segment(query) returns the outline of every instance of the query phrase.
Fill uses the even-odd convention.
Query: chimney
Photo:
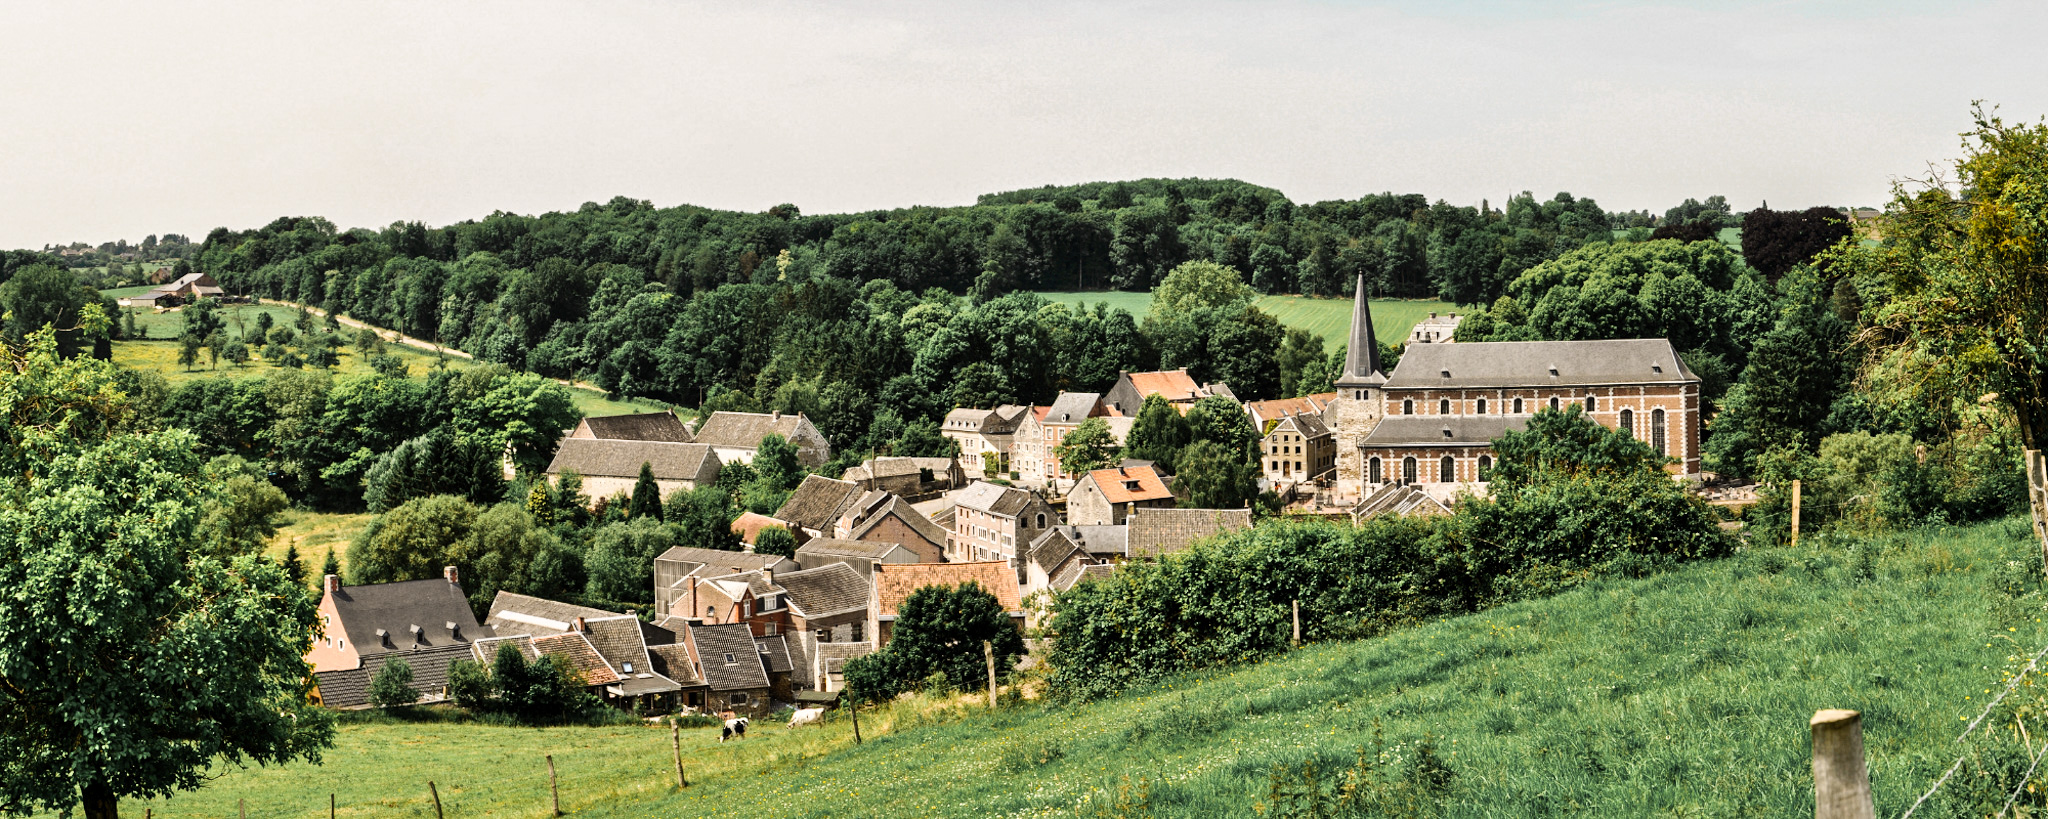
[[[448,583],[459,586],[460,584],[459,575],[457,567],[451,565],[444,567],[444,578]]]
[[[1436,319],[1438,316],[1437,312],[1431,311],[1428,316],[1432,319]]]
[[[331,594],[339,592],[341,585],[339,576],[334,574],[326,574],[324,580],[324,588],[326,592]]]
[[[775,410],[770,413],[771,417],[771,421],[778,421],[783,413],[779,410]]]
[[[571,625],[571,631],[576,632],[586,632],[586,626],[585,619],[580,616],[573,618]]]
[[[771,586],[774,585],[774,572],[772,567],[762,569],[761,573],[766,584]]]

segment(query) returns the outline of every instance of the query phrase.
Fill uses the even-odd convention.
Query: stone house
[[[1261,440],[1262,464],[1265,479],[1277,485],[1331,480],[1336,460],[1335,436],[1319,414],[1296,414],[1283,417],[1273,424]]]
[[[1269,431],[1272,426],[1285,417],[1304,414],[1322,415],[1337,395],[1333,392],[1298,397],[1246,402],[1243,406],[1254,429],[1263,434]]]
[[[654,574],[655,616],[691,617],[701,615],[701,608],[693,610],[688,604],[696,580],[701,578],[722,577],[766,570],[771,573],[793,571],[800,568],[794,561],[783,556],[678,546],[671,548],[654,559]]]
[[[1134,373],[1121,371],[1117,381],[1103,398],[1104,404],[1120,415],[1136,418],[1147,396],[1158,394],[1184,414],[1188,408],[1203,398],[1213,396],[1235,397],[1226,384],[1220,382],[1206,385],[1199,384],[1184,369]]]
[[[1056,448],[1080,423],[1094,417],[1109,417],[1116,414],[1103,403],[1099,393],[1061,393],[1054,402],[1041,413],[1036,408],[1021,421],[1013,440],[1012,465],[1020,480],[1029,485],[1056,486],[1059,480],[1071,480],[1074,476],[1064,471],[1059,463]]]
[[[941,427],[941,434],[959,444],[959,465],[972,476],[1005,475],[1009,470],[1014,435],[1023,418],[1031,413],[1033,407],[1017,405],[1003,405],[992,409],[956,408],[948,413]]]
[[[314,671],[317,701],[328,708],[353,709],[369,707],[369,683],[388,660],[401,660],[410,666],[423,703],[446,700],[447,669],[456,660],[470,658],[475,641],[497,636],[488,626],[478,623],[461,586],[456,568],[450,565],[441,578],[355,586],[342,586],[338,575],[325,575],[319,610],[320,631],[304,658]]]
[[[810,668],[813,675],[813,690],[823,692],[837,692],[844,688],[844,666],[849,661],[876,651],[873,642],[856,643],[819,643],[814,645]]]
[[[1063,523],[1056,512],[1037,494],[1024,489],[985,482],[977,482],[951,496],[954,501],[954,527],[949,538],[947,559],[958,563],[1003,561],[1019,568],[1020,549],[1027,546],[1046,528]]]
[[[707,445],[627,440],[564,438],[545,472],[549,481],[559,481],[562,474],[573,471],[582,477],[583,492],[594,501],[620,494],[630,495],[643,465],[648,465],[663,496],[715,484],[721,465],[719,457]]]
[[[844,564],[854,569],[864,577],[871,575],[873,566],[878,563],[903,564],[923,562],[916,553],[896,543],[844,540],[833,538],[815,538],[798,548],[794,558],[802,570],[810,570],[833,564]]]
[[[1140,508],[1130,515],[1127,525],[1127,552],[1132,560],[1181,551],[1199,540],[1226,532],[1248,528],[1253,524],[1249,509],[1182,509]]]
[[[1111,563],[1109,556],[1093,551],[1103,547],[1102,543],[1089,543],[1084,533],[1099,530],[1125,530],[1123,526],[1056,526],[1046,530],[1031,544],[1020,590],[1022,597],[1029,600],[1033,594],[1043,591],[1059,592],[1068,590],[1085,577],[1090,567],[1107,566]]]
[[[1176,504],[1176,498],[1152,466],[1130,466],[1091,471],[1080,479],[1067,496],[1066,523],[1073,525],[1122,525],[1132,509],[1140,507],[1155,507],[1170,508]]]
[[[762,649],[747,625],[742,623],[710,624],[691,623],[681,632],[690,656],[696,658],[706,689],[705,709],[712,713],[726,712],[753,717],[765,715],[772,710],[772,683]]]
[[[536,641],[534,647],[541,654],[551,653],[552,638],[575,634],[592,646],[604,668],[599,674],[615,680],[603,687],[602,698],[609,704],[620,707],[641,706],[643,710],[673,705],[682,684],[656,671],[648,653],[649,642],[666,643],[674,636],[630,615],[500,591],[494,599],[486,622],[499,636],[524,635]],[[597,671],[596,667],[582,662],[585,673]],[[566,641],[564,645],[573,651],[574,641]]]
[[[792,531],[800,544],[814,537],[832,537],[837,524],[847,507],[857,501],[865,494],[865,490],[853,482],[811,474],[805,476],[786,501],[775,513],[775,518],[787,521],[795,527]]]
[[[881,542],[898,544],[918,555],[920,562],[941,562],[946,561],[948,533],[917,510],[905,498],[885,492],[869,491],[846,506],[832,528],[835,539]]]
[[[985,561],[979,562],[938,564],[876,565],[873,581],[873,597],[870,606],[870,632],[875,636],[877,648],[885,647],[893,636],[893,627],[901,604],[919,589],[929,586],[957,586],[970,582],[976,583],[995,596],[1019,628],[1023,628],[1025,615],[1014,567],[1006,561]]]
[[[707,624],[746,623],[758,636],[772,636],[785,633],[794,626],[786,601],[786,592],[776,581],[776,574],[771,568],[721,576],[691,578],[688,595],[672,604],[672,611],[684,613]]]
[[[807,468],[816,468],[831,460],[830,442],[803,414],[715,412],[700,422],[690,433],[694,442],[711,446],[723,462],[751,462],[762,440],[769,434],[779,434],[797,447],[799,463]]]
[[[966,484],[968,476],[958,458],[879,457],[864,461],[860,466],[847,469],[841,478],[856,484],[867,490],[877,490],[904,496],[922,496],[956,489]]]
[[[815,688],[818,675],[814,664],[817,644],[866,643],[871,639],[869,608],[873,598],[870,580],[845,563],[830,563],[820,568],[783,574],[777,580],[787,591],[792,629],[783,636],[789,640],[795,666],[794,677],[802,688]]]
[[[144,293],[119,300],[119,306],[138,306],[169,307],[204,298],[225,296],[225,291],[209,274],[194,272],[185,275],[174,281],[160,285]]]
[[[585,439],[647,441],[674,443],[693,443],[689,430],[677,417],[673,410],[654,413],[640,413],[586,417],[564,437]]]
[[[1454,334],[1462,319],[1457,313],[1453,312],[1441,317],[1437,312],[1431,311],[1426,319],[1417,323],[1411,330],[1408,340],[1408,344],[1443,344],[1454,343]]]

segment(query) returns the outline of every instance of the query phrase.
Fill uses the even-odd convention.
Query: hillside
[[[1258,299],[1256,304],[1287,327],[1304,329],[1323,338],[1326,351],[1333,352],[1348,341],[1353,301],[1349,298],[1321,298],[1287,295],[1267,295]],[[1379,299],[1371,301],[1376,335],[1383,344],[1404,344],[1411,329],[1432,312],[1461,312],[1465,310],[1449,302],[1411,299]],[[1069,305],[1107,303],[1113,308],[1126,310],[1139,319],[1144,317],[1151,300],[1150,292],[1091,291],[1070,292],[1040,292],[1036,294],[1048,300]]]
[[[1425,738],[1451,773],[1445,815],[1798,815],[1812,809],[1806,719],[1819,707],[1861,709],[1879,813],[1897,816],[1958,753],[1953,739],[2016,654],[2048,642],[2037,595],[2013,598],[2006,589],[2038,587],[2038,556],[2023,518],[1964,529],[1931,528],[1866,543],[1814,542],[1796,549],[1764,549],[1640,580],[1615,581],[1362,641],[1318,645],[1254,666],[1187,676],[1112,700],[1074,707],[1011,706],[991,715],[963,696],[942,707],[919,696],[862,717],[867,744],[855,748],[846,721],[792,732],[766,724],[743,742],[720,745],[711,730],[686,731],[684,753],[693,787],[676,793],[666,731],[633,727],[543,729],[378,721],[345,725],[325,765],[228,772],[201,792],[147,804],[160,816],[221,816],[247,798],[250,816],[304,815],[337,790],[344,816],[430,810],[425,781],[435,779],[452,815],[544,815],[544,753],[562,767],[564,808],[579,816],[1009,816],[1076,815],[1245,816],[1271,791],[1275,765],[1294,772],[1315,759],[1326,783],[1383,737],[1385,767],[1397,779]],[[1945,802],[1989,787],[1962,775],[1917,816],[1963,815],[1964,807]]]

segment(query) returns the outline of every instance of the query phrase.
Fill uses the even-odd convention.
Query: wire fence
[[[1959,746],[1981,727],[1997,707],[2031,675],[2039,671],[2042,659],[2048,656],[2048,645],[2044,647],[2030,658],[2028,662],[1984,708],[1975,719],[1971,720],[1955,742]],[[1972,754],[1965,750],[1933,785],[1924,793],[1901,815],[1901,819],[1908,819],[1942,789],[1963,766]],[[2027,771],[1996,816],[2005,816],[2032,778],[2042,756],[2048,754],[2048,744],[2044,744],[2043,751],[2036,751],[2028,739],[2027,750],[2031,760]],[[2023,722],[2019,730],[2024,731]]]

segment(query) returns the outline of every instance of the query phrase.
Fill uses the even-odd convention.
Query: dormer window
[[[1661,364],[1654,364],[1654,362],[1651,366],[1653,372],[1662,374],[1663,370]]]
[[[634,669],[633,664],[629,662],[622,663],[623,673],[631,674],[634,673]]]
[[[738,663],[736,654],[732,653],[725,653],[723,654],[725,665],[737,665]]]
[[[1558,368],[1554,364],[1548,368],[1548,372],[1550,376],[1555,377],[1559,376],[1559,372]]]

